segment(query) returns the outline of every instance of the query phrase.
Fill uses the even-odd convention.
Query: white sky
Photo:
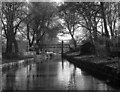
[[[61,37],[59,33],[57,37],[60,39],[58,40],[67,40],[65,41],[70,40],[71,40],[71,38],[70,34],[66,34],[62,36]],[[75,31],[75,35],[73,36],[81,36],[82,38],[83,32],[81,28],[79,28]],[[66,28],[66,30],[67,30],[67,29]]]
[[[58,2],[63,2],[65,0],[50,0],[50,1],[60,3]]]
[[[63,36],[58,35],[57,38],[58,36],[59,40],[70,40],[71,38],[72,37],[68,34],[67,34]]]

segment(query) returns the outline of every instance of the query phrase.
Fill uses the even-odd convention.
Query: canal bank
[[[64,58],[68,60],[68,61],[72,63],[76,66],[79,67],[89,73],[98,78],[106,81],[107,83],[108,84],[109,84],[114,87],[119,88],[120,88],[120,75],[119,64],[116,58],[116,61],[115,59],[113,60],[109,58],[107,59],[105,59],[93,56],[94,55],[84,56],[80,56],[69,54],[64,54],[63,57]]]
[[[12,62],[2,64],[2,68],[1,66],[2,69],[2,72],[5,72],[10,70],[14,68],[18,68],[22,65],[26,65],[32,62],[34,62],[34,58],[25,58],[27,59],[18,60],[14,60],[14,62],[10,61]]]
[[[40,62],[41,63],[47,60],[52,58],[55,54],[41,54],[37,55],[32,53],[32,55],[28,55],[21,58],[14,59],[10,60],[6,59],[8,60],[3,59],[3,61],[1,62],[3,62],[0,66],[1,67],[3,72],[7,71],[15,67],[17,67],[23,64],[25,65],[30,63],[33,62]],[[56,56],[57,58],[57,55]]]

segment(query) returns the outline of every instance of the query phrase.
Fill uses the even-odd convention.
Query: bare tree
[[[89,32],[90,33],[90,37],[91,41],[96,40],[97,40],[98,28],[98,23],[100,22],[101,16],[99,13],[100,13],[100,5],[98,3],[92,2],[86,2],[88,3],[84,2],[77,2],[73,3],[65,3],[64,8],[65,6],[64,11],[66,7],[67,9],[66,8],[67,12],[69,9],[70,13],[69,14],[77,15],[76,16],[75,15],[76,19],[75,18],[73,19],[72,17],[73,21],[77,24],[75,25],[78,25],[78,27],[82,27],[86,28]],[[71,18],[68,18],[68,22],[70,19]],[[63,7],[62,5],[61,7]],[[77,19],[77,23],[76,21]]]
[[[47,3],[42,2],[36,3],[35,2],[30,4],[32,4],[32,7],[30,9],[32,14],[32,18],[33,18],[31,25],[32,24],[31,26],[35,35],[33,36],[37,37],[35,39],[37,47],[38,45],[39,47],[41,43],[42,45],[42,41],[44,37],[49,30],[49,26],[52,20],[56,13],[57,9],[54,5],[54,3],[45,2]]]
[[[25,18],[24,13],[25,13],[23,8],[24,4],[25,3],[17,2],[3,2],[2,5],[2,17],[1,22],[2,20],[3,29],[5,34],[6,40],[7,38],[6,53],[12,53],[13,51],[13,45],[15,49],[15,51],[16,55],[18,52],[18,45],[16,39],[16,34],[21,23]]]
[[[118,17],[118,3],[112,2],[107,2],[106,4],[105,2],[106,9],[105,14],[106,12],[107,23],[109,27],[110,31],[110,34],[112,38],[115,34],[116,24]]]
[[[79,18],[78,14],[71,12],[69,8],[69,4],[68,3],[64,3],[63,5],[59,7],[59,9],[60,15],[59,13],[61,20],[62,18],[64,22],[63,25],[66,26],[64,27],[68,29],[68,32],[64,32],[63,30],[63,33],[67,34],[65,33],[70,34],[71,37],[73,42],[74,48],[78,47],[77,46],[77,44],[75,38],[75,32],[78,27],[79,29],[79,24],[78,26],[79,22]]]

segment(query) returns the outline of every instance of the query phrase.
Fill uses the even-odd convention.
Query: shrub
[[[93,43],[92,45],[92,43],[88,41],[89,42],[84,43],[81,47],[81,50],[80,55],[84,55],[95,54],[95,47]]]
[[[19,57],[20,56],[16,53],[3,53],[2,57],[3,55],[3,58],[8,59],[14,59],[15,57],[15,59]]]

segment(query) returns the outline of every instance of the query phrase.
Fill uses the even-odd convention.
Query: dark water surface
[[[25,66],[24,64],[19,66],[19,68],[14,68],[10,70],[7,72],[3,72],[2,77],[2,89],[5,90],[116,90],[110,86],[109,86],[103,81],[101,81],[95,78],[83,71],[79,68],[75,67],[72,63],[71,65],[67,60],[64,60],[64,64],[63,65],[60,59],[50,59],[52,60],[48,60],[41,63],[34,62],[29,64]]]

